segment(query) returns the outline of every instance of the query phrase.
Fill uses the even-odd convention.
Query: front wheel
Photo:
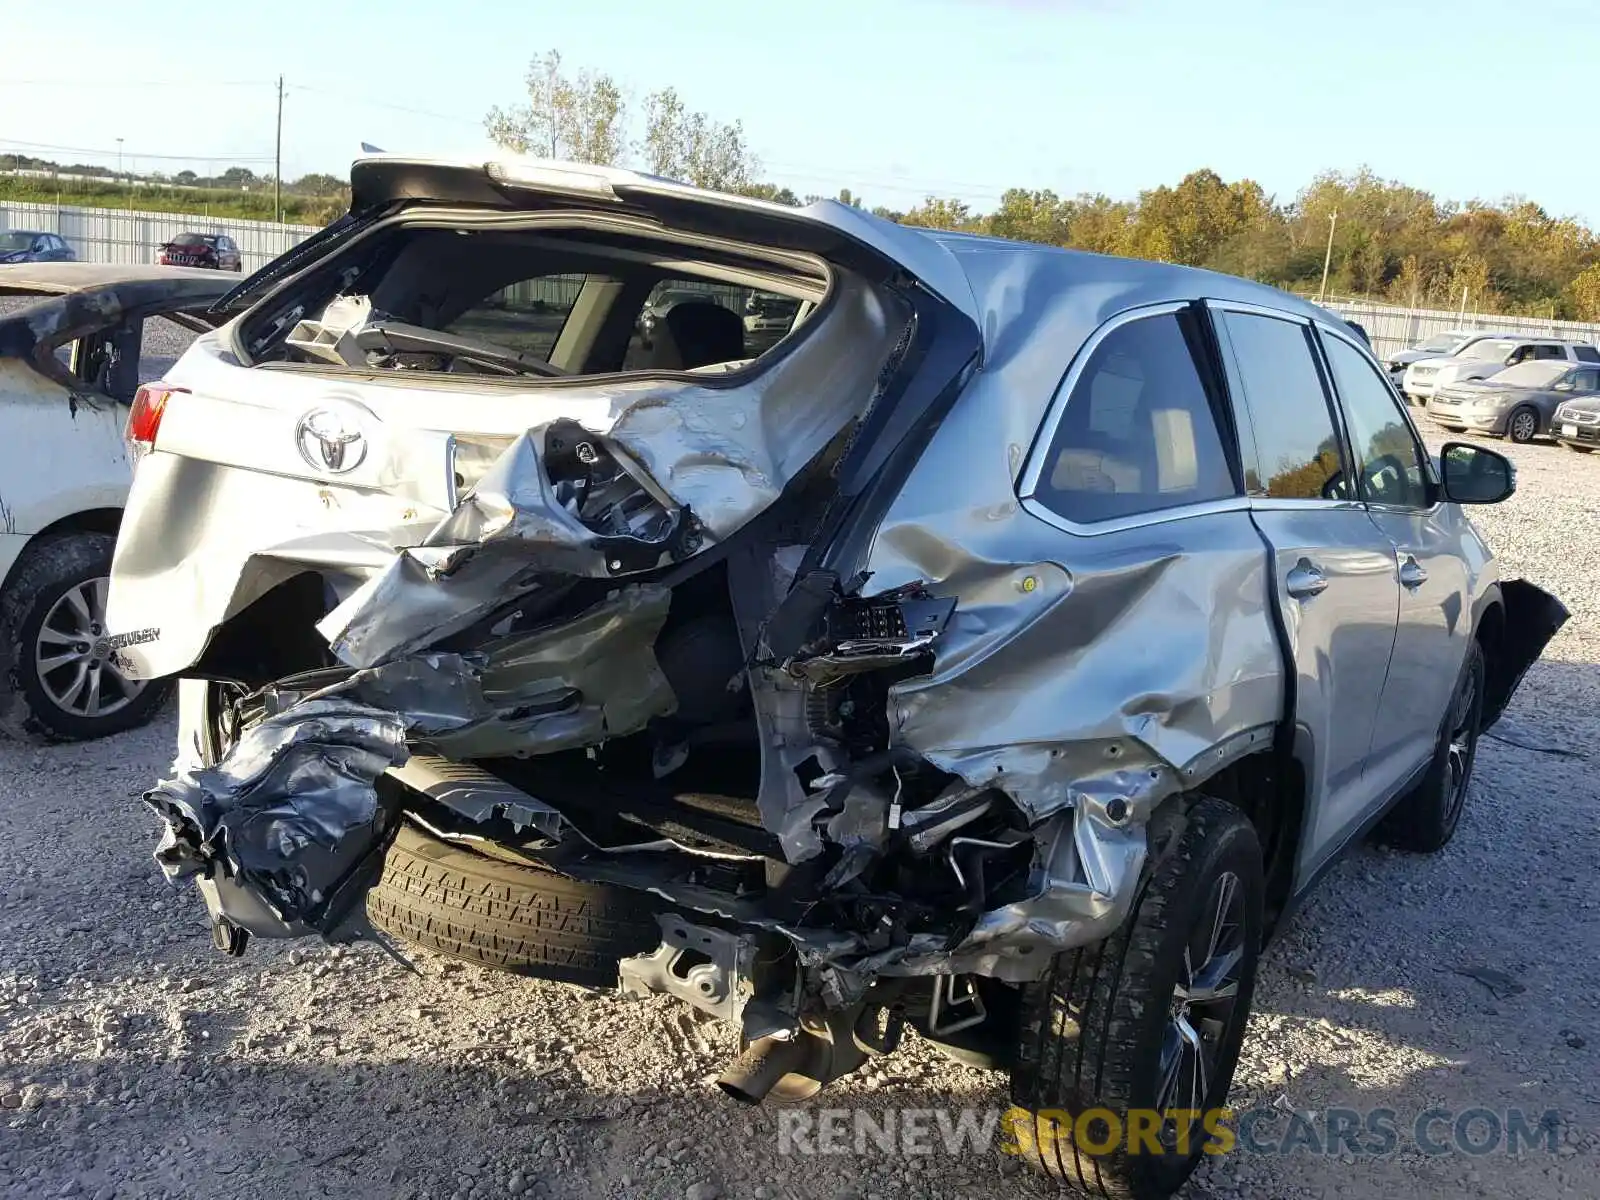
[[[169,692],[166,681],[140,681],[126,672],[107,636],[105,609],[115,539],[107,534],[83,532],[40,538],[27,546],[0,598],[0,655],[9,661],[0,683],[0,727],[14,736],[33,741],[76,741],[98,738],[145,723]]]
[[[1522,407],[1515,410],[1507,420],[1507,435],[1512,442],[1520,444],[1530,443],[1539,431],[1539,419],[1536,411],[1528,407]]]
[[[1378,839],[1399,849],[1417,853],[1433,853],[1443,848],[1453,837],[1463,811],[1474,765],[1482,720],[1486,666],[1482,649],[1474,640],[1442,721],[1435,752],[1425,775],[1415,787],[1398,800],[1377,830]]]
[[[1100,944],[1058,955],[1043,980],[1025,986],[1009,1134],[1017,1152],[1050,1177],[1097,1196],[1154,1200],[1172,1195],[1196,1167],[1228,1093],[1248,1018],[1262,936],[1263,882],[1261,850],[1253,826],[1240,810],[1217,799],[1196,799],[1160,848],[1155,846],[1132,913],[1117,932]]]

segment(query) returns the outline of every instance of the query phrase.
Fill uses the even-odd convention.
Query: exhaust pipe
[[[802,1032],[790,1038],[764,1037],[750,1043],[738,1057],[731,1062],[717,1081],[717,1086],[735,1101],[750,1105],[760,1105],[786,1075],[794,1073],[808,1075],[813,1056],[812,1035]]]

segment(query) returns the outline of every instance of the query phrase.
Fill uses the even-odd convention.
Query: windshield
[[[11,252],[31,249],[34,239],[39,235],[29,232],[21,231],[0,233],[0,252]]]
[[[1419,351],[1441,354],[1447,354],[1463,343],[1471,335],[1459,333],[1449,333],[1437,335],[1422,342],[1415,348]]]
[[[1516,347],[1517,343],[1507,340],[1486,339],[1472,344],[1461,351],[1459,357],[1463,359],[1475,361],[1502,361],[1510,355]]]
[[[174,238],[170,244],[175,246],[190,247],[203,247],[208,245],[212,239],[204,235],[193,233],[183,233]]]
[[[1569,364],[1563,360],[1544,360],[1540,361],[1529,361],[1514,365],[1491,377],[1489,382],[1510,387],[1541,388],[1547,387],[1567,372]]]

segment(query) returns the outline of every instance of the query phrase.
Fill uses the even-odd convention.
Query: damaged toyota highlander
[[[156,857],[171,878],[196,880],[222,951],[243,954],[250,937],[386,935],[522,973],[671,995],[738,1028],[745,1048],[720,1081],[734,1100],[805,1096],[916,1032],[961,1059],[1009,1072],[1039,1169],[1110,1194],[1167,1195],[1201,1153],[1188,1123],[1227,1096],[1262,945],[1342,850],[1370,832],[1411,851],[1440,850],[1459,823],[1479,739],[1567,615],[1560,602],[1499,569],[1459,506],[1511,496],[1512,465],[1492,449],[1455,442],[1431,457],[1366,344],[1331,314],[1268,287],[1192,269],[901,227],[835,202],[788,208],[620,171],[523,160],[453,165],[384,156],[354,164],[351,212],[218,302],[230,318],[138,396],[127,430],[137,470],[115,557],[108,618],[140,674],[180,677],[180,738],[173,772],[145,796],[167,826]],[[1075,1149],[1070,1114],[1099,1106],[1160,1112],[1160,1154]],[[784,314],[752,349],[741,312]]]

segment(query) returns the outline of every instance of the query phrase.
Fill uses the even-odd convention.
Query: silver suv
[[[1511,496],[1512,465],[1492,449],[1457,443],[1431,458],[1369,349],[1331,314],[1261,285],[1178,267],[904,228],[830,201],[797,210],[599,168],[424,163],[385,158],[354,165],[352,214],[241,286],[233,317],[141,396],[130,425],[137,473],[117,549],[109,608],[118,643],[145,674],[182,676],[178,762],[145,797],[168,827],[156,856],[172,877],[197,880],[222,950],[242,954],[250,937],[380,932],[512,971],[670,994],[739,1028],[745,1049],[720,1080],[734,1100],[804,1096],[896,1045],[904,1028],[1012,1076],[1015,1146],[1052,1176],[1154,1196],[1175,1190],[1201,1154],[1200,1115],[1227,1097],[1262,945],[1342,850],[1371,830],[1415,852],[1444,847],[1461,817],[1478,740],[1567,613],[1532,585],[1505,580],[1459,506]],[[1074,1114],[1098,1106],[1156,1114],[1161,1153],[1073,1146]],[[754,355],[733,305],[748,293],[784,298],[792,323]],[[674,305],[641,349],[635,319],[656,290],[693,282],[729,301]]]

